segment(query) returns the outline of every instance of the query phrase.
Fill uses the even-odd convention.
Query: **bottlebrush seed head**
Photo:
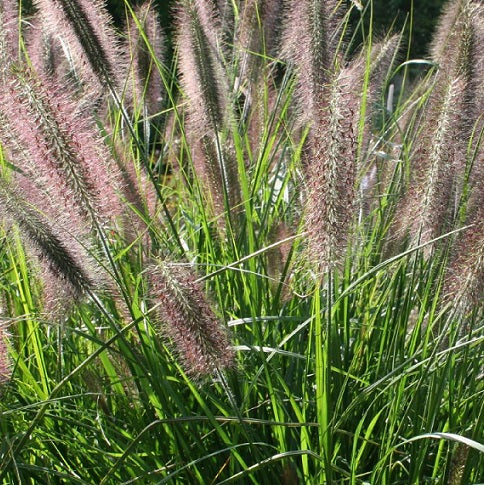
[[[14,157],[18,153],[22,154],[17,163],[27,176],[36,184],[44,184],[42,188],[65,206],[76,212],[78,216],[89,222],[94,231],[100,225],[111,223],[124,212],[118,196],[122,185],[119,173],[102,139],[98,136],[93,118],[79,108],[79,104],[67,90],[52,80],[36,77],[27,69],[17,68],[9,73],[4,86],[0,93],[0,114],[5,121],[0,127],[0,138]]]
[[[222,67],[219,39],[217,35],[220,31],[218,21],[213,8],[205,1],[187,0],[181,4],[178,12],[177,37],[179,52],[179,67],[182,85],[189,101],[187,108],[188,112],[187,135],[192,141],[192,156],[197,174],[208,188],[209,198],[217,215],[221,214],[227,209],[233,208],[240,200],[240,184],[238,178],[237,166],[228,140],[223,140],[223,131],[230,128],[233,115],[228,99],[227,76]]]
[[[38,9],[43,23],[48,32],[60,39],[75,67],[75,72],[85,86],[88,93],[98,97],[103,96],[107,88],[112,90],[116,89],[120,98],[124,87],[124,81],[119,74],[127,71],[119,66],[126,66],[126,61],[113,28],[111,19],[102,0],[33,0]]]
[[[288,9],[286,15],[282,49],[284,57],[294,63],[298,72],[298,97],[304,105],[301,110],[302,123],[315,119],[326,84],[331,80],[329,75],[332,70],[339,40],[339,23],[337,14],[340,2],[333,0],[324,1],[318,0],[291,0],[288,4]]]
[[[5,219],[19,226],[22,236],[34,249],[39,258],[46,261],[51,271],[63,279],[72,289],[72,294],[81,294],[93,288],[93,282],[87,273],[78,263],[75,257],[51,229],[50,223],[12,188],[0,177],[0,208]]]
[[[307,239],[309,259],[314,265],[317,273],[321,274],[332,268],[339,266],[346,249],[347,239],[353,217],[356,198],[355,182],[356,170],[356,143],[353,118],[353,105],[355,99],[347,80],[342,73],[334,79],[330,88],[328,105],[321,109],[320,116],[308,136],[305,150],[306,182],[307,197],[305,212],[305,229],[308,235]]]
[[[199,138],[209,133],[213,135],[219,132],[225,124],[229,110],[227,105],[228,91],[224,74],[217,49],[219,41],[216,35],[218,22],[214,10],[209,10],[205,3],[192,0],[187,0],[180,5],[177,20],[177,40],[179,51],[179,68],[181,75],[182,86],[189,100],[190,126]]]
[[[196,282],[196,277],[189,266],[162,262],[158,262],[149,268],[150,293],[152,302],[157,305],[156,314],[156,323],[161,327],[161,332],[173,342],[178,353],[188,372],[193,375],[198,376],[210,374],[218,369],[231,366],[233,362],[233,352],[231,348],[227,330],[213,312],[211,305],[200,283]]]

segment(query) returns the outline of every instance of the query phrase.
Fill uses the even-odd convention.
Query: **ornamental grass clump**
[[[200,483],[307,484],[482,483],[483,242],[482,59],[482,7],[475,1],[451,0],[445,34],[440,27],[431,60],[400,58],[400,43],[420,13],[416,8],[401,34],[378,35],[378,9],[370,2],[331,0],[176,0],[170,27],[173,50],[162,51],[163,38],[155,11],[163,12],[164,2],[124,1],[123,35],[116,36],[108,19],[86,13],[90,7],[105,7],[103,2],[36,0],[37,11],[24,1],[10,41],[0,25],[0,264],[0,376],[0,408],[0,483]],[[123,52],[116,74],[99,30],[108,26],[110,43]],[[101,67],[92,65],[88,53],[99,52]]]

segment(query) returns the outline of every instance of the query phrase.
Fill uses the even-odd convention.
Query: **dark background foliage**
[[[437,18],[445,0],[373,0],[374,16],[374,26],[376,33],[384,34],[391,28],[395,31],[401,30],[407,19],[407,26],[410,13],[413,7],[413,16],[412,39],[410,57],[415,58],[425,56],[428,43],[432,34]],[[117,25],[123,25],[125,17],[125,0],[107,0],[108,7],[114,18]],[[156,0],[162,23],[165,27],[169,27],[171,20],[171,13],[176,0]],[[132,6],[142,2],[142,0],[128,0]],[[358,14],[356,10],[352,20],[356,25],[358,21]],[[30,1],[28,0],[23,2],[28,7]],[[363,0],[363,5],[367,4],[369,0]]]
[[[377,33],[383,34],[393,27],[394,32],[401,30],[413,7],[413,26],[411,50],[411,57],[423,57],[426,53],[426,48],[434,28],[436,20],[443,5],[446,0],[373,0],[374,16],[374,27]],[[162,23],[167,27],[170,23],[170,16],[175,0],[155,0],[158,6]],[[108,5],[110,10],[115,18],[117,23],[122,23],[124,16],[124,0],[108,0]],[[357,11],[352,19],[356,23],[358,20]],[[133,6],[141,1],[130,1]],[[367,4],[369,0],[364,0],[363,5]]]

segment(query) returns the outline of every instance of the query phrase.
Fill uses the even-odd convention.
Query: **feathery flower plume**
[[[465,148],[475,123],[480,116],[482,125],[482,113],[484,109],[484,82],[483,78],[484,58],[482,47],[484,40],[484,7],[482,3],[469,0],[456,0],[448,4],[434,38],[431,51],[433,59],[439,64],[438,78],[443,79],[447,77],[453,79],[457,78],[461,79],[463,92],[458,109],[459,117],[456,121],[457,125],[456,140],[461,139],[461,148],[458,152],[459,158],[456,162],[459,172],[463,171],[465,167]]]
[[[234,8],[231,0],[216,0],[216,8],[218,17],[220,20],[221,29],[221,33],[224,37],[230,41],[232,41],[233,37],[234,21]]]
[[[86,270],[80,265],[75,257],[55,234],[51,227],[51,223],[18,194],[14,188],[8,186],[4,179],[0,178],[0,209],[3,217],[9,222],[18,226],[25,240],[29,242],[40,260],[45,260],[53,275],[62,280],[64,284],[69,286],[72,295],[80,296],[86,291],[91,290],[94,286],[94,282]]]
[[[462,95],[462,82],[456,81],[434,87],[423,121],[423,127],[416,140],[416,145],[411,162],[413,169],[409,186],[397,209],[394,224],[394,231],[397,237],[401,237],[409,232],[413,244],[425,243],[440,235],[451,219],[451,202],[453,193],[455,189],[454,184],[455,167],[454,163],[455,151],[454,123],[458,114],[455,109]],[[427,247],[425,251],[427,256],[431,248]]]
[[[0,386],[5,383],[10,379],[11,373],[10,361],[9,361],[7,345],[8,337],[9,337],[6,324],[0,321]]]
[[[185,0],[180,6],[178,13],[177,36],[179,51],[179,67],[183,89],[189,100],[189,114],[187,126],[193,139],[193,156],[195,168],[205,184],[209,187],[208,196],[212,198],[213,207],[217,213],[222,213],[238,204],[240,200],[240,189],[236,164],[228,144],[223,138],[223,131],[229,127],[231,122],[227,83],[221,62],[219,40],[216,34],[220,30],[215,11],[208,3],[200,0]]]
[[[76,74],[85,85],[88,93],[100,98],[105,92],[105,88],[116,89],[120,96],[124,86],[124,81],[121,76],[125,69],[119,67],[127,64],[120,47],[109,15],[102,0],[34,0],[45,28],[52,35],[59,38],[70,59],[74,64]]]
[[[207,375],[217,370],[231,365],[233,361],[233,356],[227,331],[214,313],[200,283],[196,282],[196,278],[189,266],[156,261],[149,269],[149,278],[151,289],[151,299],[154,304],[158,304],[156,311],[156,318],[162,326],[162,332],[174,342],[177,351],[188,372],[196,376]]]
[[[440,17],[439,22],[433,37],[430,48],[431,58],[440,64],[442,68],[448,72],[452,70],[469,56],[464,52],[470,47],[466,40],[470,33],[465,22],[462,22],[462,16],[465,15],[471,5],[470,0],[450,0],[445,6],[443,11]]]
[[[89,222],[93,229],[111,223],[124,212],[118,196],[121,186],[115,165],[102,141],[97,135],[93,120],[78,108],[78,104],[70,98],[69,94],[51,80],[36,78],[26,69],[12,67],[6,77],[3,88],[0,93],[0,113],[4,121],[0,127],[0,140],[27,178],[51,196],[51,203],[63,205],[63,209],[70,210],[71,214],[77,213],[77,217]]]
[[[324,93],[326,85],[331,82],[331,75],[337,52],[339,37],[339,2],[335,0],[289,0],[283,36],[283,55],[296,65],[298,72],[298,99],[305,105],[301,107],[301,123],[305,124],[316,119]]]
[[[149,0],[135,9],[135,14],[140,26],[132,18],[128,27],[128,40],[132,66],[130,75],[133,83],[134,97],[135,101],[144,105],[147,116],[153,116],[161,111],[163,95],[163,85],[160,73],[153,59],[153,55],[161,62],[164,56],[165,46],[165,41],[158,16],[152,1]],[[145,38],[141,35],[140,29],[144,32]],[[146,42],[148,42],[152,51],[147,46]]]
[[[321,111],[319,120],[315,120],[313,127],[308,136],[305,155],[307,159],[305,179],[307,193],[305,213],[305,228],[308,234],[307,242],[309,259],[314,265],[316,273],[321,274],[339,265],[344,254],[351,222],[354,214],[356,165],[356,135],[354,128],[352,105],[356,99],[351,87],[351,79],[346,78],[343,70],[339,75],[335,75],[333,82],[328,88],[328,104]]]
[[[453,302],[454,308],[456,304],[465,311],[474,306],[480,305],[484,299],[484,146],[482,140],[470,174],[469,181],[471,193],[467,205],[465,225],[471,225],[456,242],[452,252],[452,259],[446,271],[443,294],[447,302]]]
[[[290,2],[284,37],[284,54],[295,64],[298,74],[297,96],[304,105],[300,121],[311,124],[304,148],[303,161],[306,194],[305,213],[305,229],[308,235],[307,242],[308,258],[314,266],[315,272],[319,275],[338,266],[344,254],[354,211],[357,150],[356,141],[362,86],[360,80],[364,71],[360,65],[358,69],[342,69],[336,61],[340,34],[339,25],[339,1],[298,0]]]
[[[207,4],[199,0],[185,0],[180,6],[178,11],[177,40],[180,58],[179,67],[182,77],[183,87],[190,101],[191,115],[191,124],[199,137],[220,132],[227,121],[228,111],[228,91],[221,61],[216,49],[219,43],[216,33],[218,29],[218,21],[213,8],[210,12]]]

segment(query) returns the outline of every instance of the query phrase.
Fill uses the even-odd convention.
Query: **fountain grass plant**
[[[174,59],[164,58],[152,2],[135,9],[126,1],[126,34],[118,38],[100,0],[93,3],[99,20],[84,1],[37,0],[39,18],[23,20],[18,1],[2,0],[0,12],[11,20],[0,29],[0,81],[12,95],[1,104],[0,204],[0,483],[126,484],[130,483],[375,484],[416,483],[466,484],[483,482],[483,288],[482,201],[483,172],[482,69],[461,69],[469,60],[482,67],[482,57],[469,40],[482,39],[484,11],[477,1],[457,0],[447,9],[428,61],[402,59],[399,35],[379,41],[365,30],[359,52],[349,56],[351,39],[342,2],[247,2],[180,0],[177,9]],[[391,112],[385,110],[388,84],[405,85]],[[408,65],[427,65],[422,79],[408,80]],[[52,60],[37,57],[55,52],[63,67],[43,69]],[[445,66],[446,53],[459,51],[458,68]],[[456,23],[465,35],[446,35],[442,30]],[[43,31],[44,48],[38,49],[39,37],[17,28]],[[428,197],[408,197],[416,183]],[[372,17],[372,4],[366,2],[359,15]],[[82,11],[87,23],[71,22],[76,11]],[[424,149],[431,154],[425,166],[418,165]],[[439,225],[425,226],[433,214],[439,216]],[[120,51],[122,63],[116,67],[112,53]],[[422,179],[435,177],[435,190]],[[117,181],[104,189],[105,177]],[[256,26],[252,40],[245,29]]]

